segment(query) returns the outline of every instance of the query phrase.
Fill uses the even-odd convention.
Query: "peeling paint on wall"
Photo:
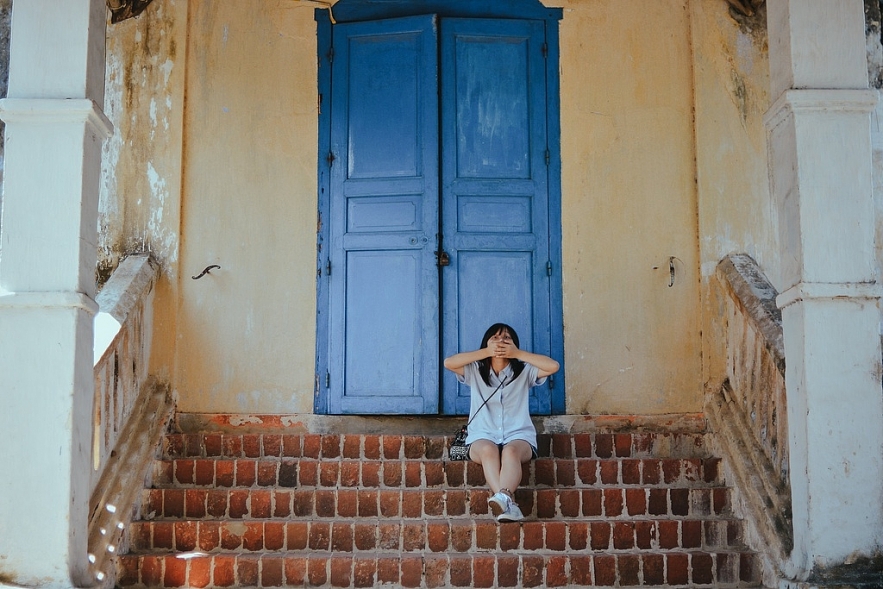
[[[180,182],[180,149],[175,149],[179,139],[171,134],[173,119],[181,117],[180,107],[172,99],[177,93],[173,76],[179,56],[174,29],[183,25],[175,20],[175,0],[166,0],[139,17],[108,26],[105,104],[105,113],[115,126],[115,134],[105,143],[99,209],[99,277],[108,274],[124,256],[134,252],[151,252],[165,269],[177,261],[178,253],[177,227],[166,222],[173,207],[178,208],[175,191]]]
[[[8,87],[9,63],[9,55],[12,0],[0,0],[0,98],[6,98]],[[0,120],[0,185],[2,185],[4,165],[4,158],[5,124]],[[2,223],[2,207],[3,201],[2,190],[0,190],[0,223]],[[2,242],[0,242],[0,255],[2,255]]]
[[[869,82],[871,87],[879,89],[883,86],[883,45],[881,45],[881,21],[883,21],[883,11],[880,0],[865,0],[866,48],[867,46]]]

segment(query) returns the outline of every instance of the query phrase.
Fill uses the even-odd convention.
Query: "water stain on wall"
[[[175,36],[177,28],[175,1],[155,3],[139,17],[108,26],[105,104],[105,112],[115,126],[114,135],[105,143],[99,209],[99,279],[103,278],[127,255],[134,252],[150,252],[165,267],[176,260],[178,239],[174,229],[162,220],[173,203],[171,185],[176,185],[178,178],[176,139],[170,132],[172,118],[176,116],[172,73],[178,65],[178,50]]]

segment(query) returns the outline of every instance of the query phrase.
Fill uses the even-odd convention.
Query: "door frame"
[[[550,288],[551,338],[551,355],[564,366],[561,209],[560,104],[559,65],[559,36],[558,23],[564,14],[561,8],[546,8],[536,0],[430,0],[426,2],[373,2],[369,0],[339,0],[332,8],[335,22],[351,22],[432,14],[444,17],[504,18],[541,20],[545,22],[546,45],[546,70],[549,213],[549,253],[551,264]],[[330,307],[330,289],[326,278],[328,258],[331,182],[331,115],[330,111],[332,48],[332,15],[328,9],[315,9],[314,16],[317,26],[317,83],[318,87],[317,196],[318,216],[317,235],[316,370],[314,384],[314,411],[318,414],[328,414],[329,398],[326,380],[329,376],[329,330],[326,314]],[[566,410],[566,387],[563,368],[556,376],[551,394],[551,415],[564,414]],[[439,370],[443,370],[440,357]]]

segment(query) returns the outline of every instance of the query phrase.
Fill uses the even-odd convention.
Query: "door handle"
[[[450,265],[450,258],[447,252],[441,251],[436,252],[437,264],[438,267],[445,267]]]

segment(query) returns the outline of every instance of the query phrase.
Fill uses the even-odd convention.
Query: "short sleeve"
[[[525,370],[527,373],[527,380],[528,388],[530,388],[544,384],[548,377],[543,377],[539,378],[538,375],[539,369],[535,366],[531,364],[525,364]]]
[[[476,385],[477,380],[480,376],[477,363],[473,362],[464,366],[464,371],[463,375],[454,373],[459,382],[471,387]]]

